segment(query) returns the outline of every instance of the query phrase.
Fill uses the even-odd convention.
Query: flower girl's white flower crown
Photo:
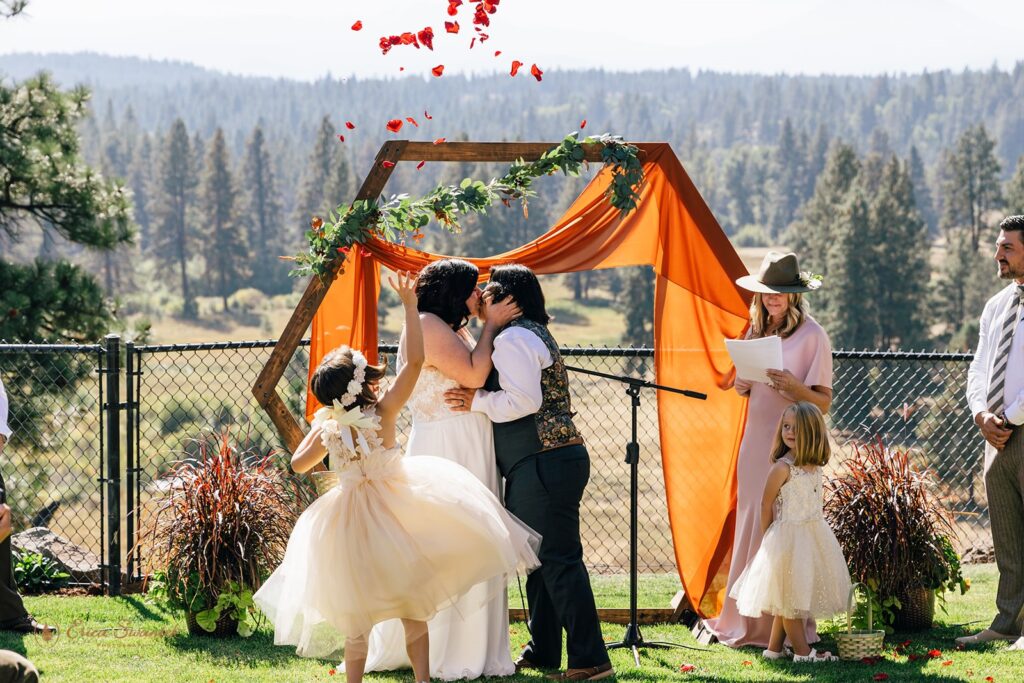
[[[363,384],[365,381],[365,369],[368,365],[368,361],[362,353],[357,350],[353,349],[351,353],[355,368],[353,378],[348,384],[346,393],[339,399],[342,406],[347,407],[355,402],[362,391]]]

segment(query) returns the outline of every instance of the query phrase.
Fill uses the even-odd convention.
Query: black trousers
[[[28,615],[21,597],[18,593],[13,570],[11,539],[9,535],[0,545],[0,624],[19,621]],[[6,485],[0,473],[0,503],[6,503]]]
[[[580,445],[566,447],[533,455],[517,464],[507,475],[505,485],[505,503],[508,510],[543,536],[539,556],[542,565],[530,574],[526,582],[532,638],[523,653],[524,658],[539,666],[555,668],[561,664],[562,630],[566,631],[566,646],[569,668],[588,668],[607,663],[609,658],[601,633],[597,611],[588,573],[584,564],[579,524],[580,501],[589,478],[590,460],[586,448]]]

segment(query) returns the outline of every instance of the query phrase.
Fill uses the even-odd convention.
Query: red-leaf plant
[[[284,471],[275,452],[260,456],[254,449],[235,444],[227,431],[206,434],[195,441],[189,449],[195,456],[174,463],[166,478],[173,483],[144,530],[139,543],[148,551],[149,569],[158,576],[163,573],[163,589],[172,605],[194,612],[212,607],[228,581],[255,591],[282,559],[291,531],[309,493]]]
[[[842,548],[853,579],[868,585],[885,621],[890,623],[902,597],[911,589],[924,588],[939,592],[957,587],[965,589],[958,558],[949,540],[954,534],[949,513],[935,493],[935,481],[930,471],[917,469],[912,462],[909,451],[886,447],[880,438],[874,441],[856,445],[854,454],[844,460],[841,471],[825,485],[825,515]]]

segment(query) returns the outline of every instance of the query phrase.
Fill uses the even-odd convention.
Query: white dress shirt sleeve
[[[493,422],[509,422],[537,412],[543,403],[541,379],[542,370],[553,363],[551,355],[543,341],[535,333],[520,327],[510,327],[495,337],[492,361],[499,374],[501,390],[495,391],[477,390],[471,406],[472,411],[485,413]]]
[[[992,322],[1003,298],[997,296],[988,301],[980,319],[978,346],[969,367],[967,382],[967,396],[969,408],[972,416],[976,416],[981,412],[988,410],[987,399],[987,392],[991,360],[990,356],[994,348],[1000,341],[989,338],[993,334],[999,334],[1000,330],[994,330]]]
[[[0,435],[4,436],[8,440],[12,433],[12,431],[9,426],[8,421],[9,407],[8,400],[2,381],[0,381]]]

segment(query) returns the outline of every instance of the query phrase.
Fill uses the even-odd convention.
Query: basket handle
[[[873,630],[873,610],[870,589],[864,583],[858,582],[854,582],[851,586],[848,596],[847,624],[849,633],[853,633],[852,622],[852,615],[854,611],[856,591],[857,586],[862,586],[868,598],[867,602],[868,610],[868,615],[867,630]]]

